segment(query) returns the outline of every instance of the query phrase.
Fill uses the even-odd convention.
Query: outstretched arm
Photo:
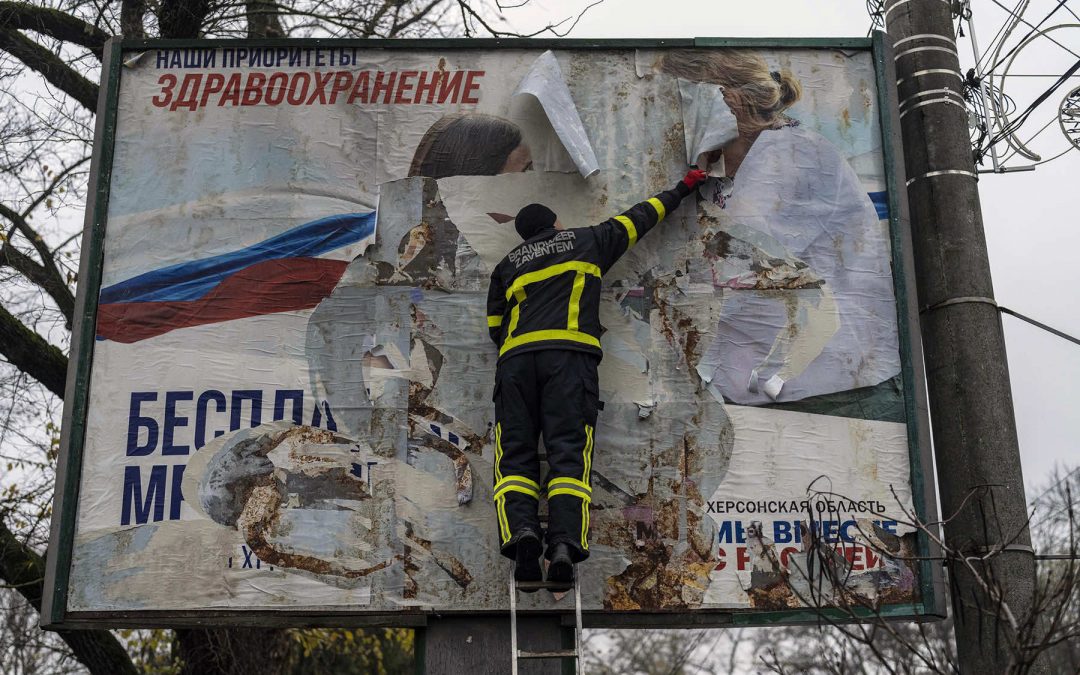
[[[663,220],[667,213],[677,208],[683,199],[689,195],[707,177],[704,171],[692,168],[682,180],[671,189],[660,193],[649,199],[639,203],[622,213],[594,227],[604,258],[603,272],[608,269],[642,237],[646,235],[653,227]]]

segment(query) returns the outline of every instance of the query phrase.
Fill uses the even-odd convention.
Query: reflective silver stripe
[[[549,480],[546,487],[550,489],[566,486],[574,486],[590,494],[592,493],[591,486],[589,484],[572,477],[557,477]]]
[[[509,492],[519,492],[531,496],[535,498],[539,498],[539,491],[524,481],[517,480],[512,478],[504,478],[499,487],[494,494],[494,498],[498,499]]]
[[[591,492],[585,490],[575,485],[563,483],[554,487],[549,487],[547,494],[549,499],[555,496],[563,495],[574,496],[587,502],[591,502]]]
[[[537,492],[541,490],[540,484],[528,477],[520,475],[515,475],[511,474],[506,476],[498,481],[494,487],[497,490],[510,481],[514,481],[524,485]]]

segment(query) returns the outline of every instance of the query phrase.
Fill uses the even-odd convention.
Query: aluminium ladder
[[[511,641],[512,655],[512,675],[519,675],[518,665],[519,659],[560,659],[575,658],[577,675],[583,675],[582,658],[582,617],[579,578],[575,570],[573,589],[575,612],[575,649],[547,651],[527,651],[518,649],[517,618],[517,592],[524,590],[538,590],[545,589],[553,592],[570,591],[570,587],[560,583],[541,581],[515,581],[511,571],[510,588]]]

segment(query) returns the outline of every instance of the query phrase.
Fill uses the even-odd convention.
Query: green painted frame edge
[[[92,358],[96,337],[97,299],[101,283],[104,236],[110,190],[122,60],[122,44],[114,37],[104,46],[96,125],[82,247],[72,340],[67,377],[60,449],[57,470],[57,489],[54,494],[54,505],[41,615],[42,628],[53,629],[61,626],[65,620],[81,475],[83,446],[89,399]]]
[[[419,611],[361,614],[345,610],[333,610],[316,614],[292,610],[261,609],[257,610],[218,610],[210,616],[200,610],[186,610],[179,612],[164,610],[110,612],[70,612],[62,628],[69,629],[98,628],[164,628],[221,626],[238,627],[391,627],[422,628],[440,616],[482,615],[487,617],[508,615],[508,611]],[[636,627],[705,627],[802,625],[855,622],[870,618],[923,621],[939,619],[937,614],[925,612],[920,603],[887,605],[877,609],[866,607],[751,611],[726,609],[707,609],[690,612],[671,611],[650,613],[591,611],[582,612],[584,625],[589,628]],[[559,614],[572,619],[563,609],[525,610],[530,614]]]
[[[67,612],[66,604],[75,527],[97,308],[112,163],[123,52],[157,48],[213,48],[235,46],[355,46],[372,49],[503,49],[507,48],[612,49],[697,47],[810,48],[870,51],[874,62],[890,214],[890,231],[893,247],[894,286],[897,296],[901,353],[912,355],[912,329],[907,312],[911,291],[902,258],[903,240],[909,236],[900,220],[901,205],[906,214],[906,192],[899,189],[894,141],[895,95],[886,76],[886,60],[892,53],[880,31],[871,38],[726,38],[575,40],[496,39],[474,38],[425,40],[274,39],[266,40],[109,40],[102,70],[103,89],[99,98],[100,160],[91,167],[91,175],[98,180],[87,210],[92,213],[80,268],[81,314],[76,323],[72,354],[75,367],[69,374],[61,448],[62,489],[56,493],[54,513],[61,516],[53,525],[41,627],[48,629],[132,626],[118,615],[137,621],[153,616],[144,612],[115,612],[118,622],[103,612]],[[919,429],[927,424],[926,414],[917,405],[913,363],[902,359],[913,495],[917,514],[925,520],[934,502],[925,500],[925,478],[922,465]],[[773,625],[781,623],[815,623],[835,612],[837,621],[858,616],[857,610],[801,609],[777,612],[702,612],[730,619],[717,625]],[[920,570],[922,605],[887,605],[876,611],[884,618],[936,618],[944,614],[934,590],[942,573],[924,560]],[[418,625],[408,614],[341,613],[335,625]],[[275,610],[270,621],[258,625],[309,625],[315,620],[311,614]],[[168,625],[214,625],[204,617],[170,621]],[[251,625],[241,619],[222,616],[222,625]],[[623,614],[629,620],[664,616],[664,614]],[[919,555],[927,555],[926,537],[919,537]],[[620,613],[604,613],[615,618]]]
[[[121,47],[125,52],[160,48],[299,47],[331,47],[344,46],[368,49],[390,49],[395,50],[428,49],[438,50],[453,49],[573,49],[577,50],[600,49],[722,47],[775,48],[818,48],[870,50],[874,41],[870,38],[741,38],[698,37],[694,38],[620,38],[616,39],[540,38],[449,38],[427,39],[336,38],[200,39],[160,39],[122,40]]]
[[[873,35],[875,68],[879,98],[880,119],[889,211],[893,275],[896,290],[898,335],[902,357],[901,367],[908,435],[912,498],[917,517],[925,524],[937,520],[936,482],[932,460],[928,402],[922,359],[921,337],[915,287],[914,258],[906,184],[893,49],[884,32],[876,30]],[[929,616],[945,617],[944,575],[940,565],[934,566],[931,559],[941,553],[930,541],[925,531],[919,531],[917,537],[917,553],[921,557],[919,575],[923,611]]]

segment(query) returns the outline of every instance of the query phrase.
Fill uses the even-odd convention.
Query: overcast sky
[[[980,191],[997,302],[1069,334],[1080,336],[1080,304],[1073,275],[1080,243],[1080,219],[1077,202],[1080,151],[1074,150],[1030,173],[982,176]],[[581,38],[754,37],[865,37],[870,24],[863,0],[832,0],[828,2],[797,0],[758,0],[748,3],[690,0],[659,4],[655,0],[606,0],[586,13],[569,37]],[[1080,347],[1009,316],[1003,316],[1025,480],[1029,486],[1043,484],[1056,463],[1080,464],[1077,439],[1080,435]],[[1077,57],[1041,38],[1019,53],[1010,74],[1061,74]],[[533,0],[528,6],[506,13],[511,27],[524,31],[564,17],[589,4],[579,0]],[[979,45],[984,50],[1009,15],[991,0],[973,0],[973,14]],[[1008,77],[1005,89],[1023,109],[1052,82],[1052,78]],[[1080,83],[1076,77],[1056,92],[1029,120],[1020,136],[1027,137],[1052,120],[1061,98]],[[1068,148],[1055,120],[1031,146],[1038,152]],[[1080,27],[1052,31],[1052,36],[1071,50],[1080,52]],[[1036,24],[1057,4],[1051,0],[1033,0],[1025,18]],[[962,37],[957,44],[964,69],[973,65],[971,40]],[[1057,13],[1043,27],[1078,21],[1064,10]],[[1016,43],[1028,29],[1022,25],[1010,43]],[[1009,166],[1029,163],[1013,159]]]

